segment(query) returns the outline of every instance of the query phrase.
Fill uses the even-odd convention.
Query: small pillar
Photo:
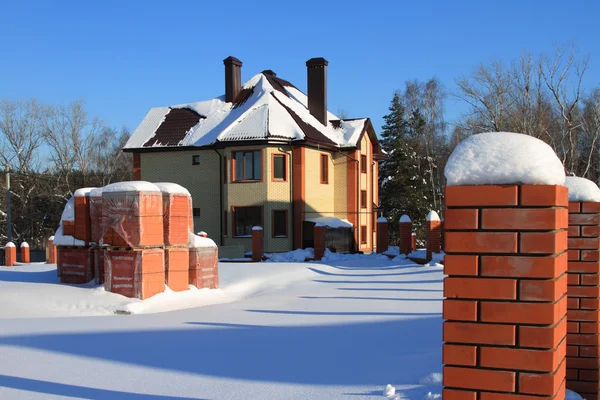
[[[202,231],[199,231],[197,235],[201,237],[208,238],[208,234],[206,232]]]
[[[30,263],[30,247],[27,242],[22,242],[20,246],[20,250],[21,262],[24,263]]]
[[[432,253],[441,253],[441,246],[440,248],[441,241],[441,221],[436,211],[430,211],[426,219],[426,261],[428,262],[432,260]]]
[[[5,245],[5,263],[4,261],[5,266],[10,267],[14,266],[16,261],[16,248],[14,244],[15,243],[9,242]]]
[[[57,250],[55,245],[54,244],[54,236],[52,236],[48,239],[47,246],[47,263],[50,264],[56,264],[57,262]]]
[[[377,253],[382,253],[388,250],[389,239],[388,220],[384,217],[379,217],[377,220],[376,244],[376,249]]]
[[[254,226],[252,229],[252,262],[258,262],[262,261],[264,248],[264,232],[262,227],[258,226]]]
[[[411,252],[414,251],[416,251],[416,232],[412,232],[411,235]]]
[[[412,222],[408,215],[405,214],[401,216],[399,223],[400,237],[400,254],[404,254],[407,255],[411,253],[411,244]]]
[[[326,246],[325,239],[325,234],[326,226],[319,223],[314,225],[314,260],[321,260],[324,255]]]
[[[600,202],[569,202],[569,224],[568,233],[569,239],[567,305],[567,332],[566,387],[579,394],[584,398],[598,400],[600,396],[599,368],[600,362],[600,261]]]

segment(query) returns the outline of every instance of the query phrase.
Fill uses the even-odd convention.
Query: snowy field
[[[318,263],[220,263],[221,289],[163,293],[143,302],[108,293],[98,286],[83,287],[57,284],[55,265],[34,264],[0,269],[0,398],[13,399],[89,398],[128,399],[383,399],[386,383],[395,386],[388,397],[399,399],[439,398],[441,387],[437,373],[441,372],[441,308],[443,271],[440,266],[419,266],[398,257],[393,260],[377,255],[355,255],[335,258]]]

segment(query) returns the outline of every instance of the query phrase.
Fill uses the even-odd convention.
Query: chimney
[[[324,125],[327,125],[327,69],[328,61],[323,58],[312,58],[306,62],[308,81],[308,108],[311,114]]]
[[[241,90],[241,72],[242,62],[234,57],[230,56],[223,61],[225,66],[225,102],[233,102]]]

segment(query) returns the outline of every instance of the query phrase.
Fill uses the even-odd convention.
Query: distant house
[[[322,58],[314,58],[306,62],[308,73],[308,96],[270,70],[262,71],[241,85],[241,61],[229,56],[225,61],[225,96],[204,101],[151,109],[129,140],[123,150],[134,154],[134,177],[141,180],[175,182],[187,188],[192,194],[195,229],[205,231],[221,246],[242,245],[246,251],[251,249],[251,227],[257,225],[264,227],[265,252],[280,252],[302,247],[312,235],[305,221],[316,221],[325,217],[349,221],[354,227],[355,250],[368,251],[373,249],[378,196],[378,162],[385,158],[370,120],[366,118],[356,119],[339,119],[327,110],[327,61]]]

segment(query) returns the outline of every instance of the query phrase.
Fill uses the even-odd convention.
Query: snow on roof
[[[191,196],[189,191],[184,187],[178,184],[169,182],[156,182],[158,183],[154,183],[161,191],[162,193],[169,194],[177,194]]]
[[[20,246],[21,247],[27,248],[30,247],[28,243],[26,242],[22,242]]]
[[[304,221],[312,222],[329,227],[334,229],[337,228],[351,228],[354,226],[346,219],[342,219],[331,217],[317,217],[313,218],[309,218]]]
[[[91,190],[89,195],[92,197],[101,197],[103,192],[103,187],[99,188],[95,188]]]
[[[440,221],[440,218],[436,211],[431,210],[428,214],[426,218],[426,221]]]
[[[451,155],[445,168],[445,174],[448,186],[498,184],[536,184],[563,185],[565,181],[565,174],[563,165],[550,146],[542,141],[531,136],[516,133],[502,132],[490,132],[473,135],[459,143]]]
[[[5,248],[12,247],[16,247],[14,243],[12,242],[8,242],[5,246]]]
[[[407,215],[406,214],[402,215],[399,222],[404,223],[406,223],[411,222],[411,218]]]
[[[67,202],[63,210],[61,217],[61,221],[74,221],[75,219],[74,198],[75,197],[71,197]]]
[[[595,202],[600,202],[600,188],[592,181],[585,178],[579,177],[574,177],[568,176],[565,181],[565,185],[568,189],[569,195],[569,201],[576,202],[580,201]]]
[[[103,188],[103,194],[107,193],[122,192],[162,192],[155,184],[149,182],[143,181],[125,181],[108,185]]]
[[[307,109],[307,96],[288,82],[260,72],[242,85],[242,92],[235,103],[224,102],[224,96],[205,101],[151,109],[123,148],[128,149],[165,146],[155,134],[171,110],[186,108],[194,111],[201,116],[196,125],[185,132],[182,130],[174,136],[179,136],[178,146],[206,146],[219,142],[270,139],[295,140],[312,139],[340,147],[355,147],[367,124],[368,118],[345,120],[341,120],[334,115],[328,112],[328,126],[323,126]]]
[[[76,197],[86,197],[90,196],[90,192],[95,189],[98,189],[94,187],[87,187],[85,188],[81,188],[76,190],[73,196]]]

